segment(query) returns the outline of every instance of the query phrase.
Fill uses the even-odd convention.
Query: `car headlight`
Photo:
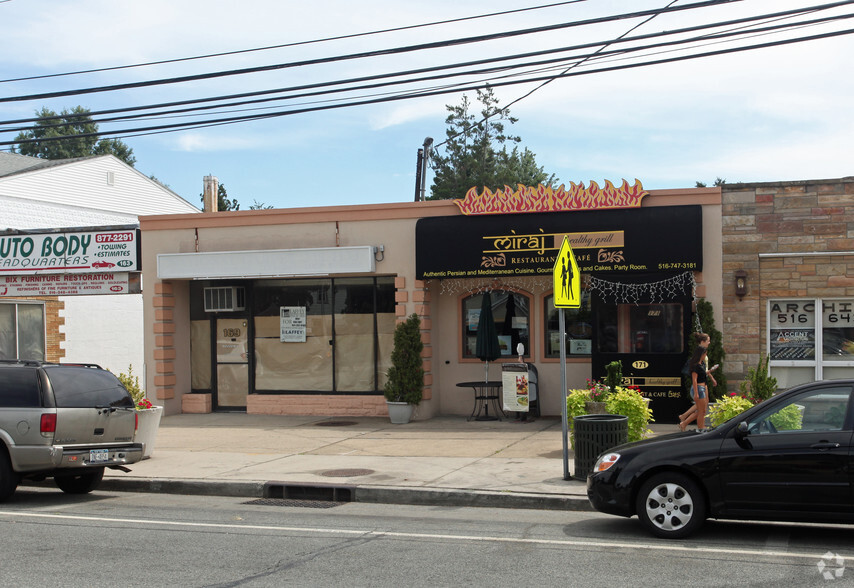
[[[593,473],[597,473],[606,471],[614,465],[620,458],[620,453],[607,453],[599,457],[593,467]]]

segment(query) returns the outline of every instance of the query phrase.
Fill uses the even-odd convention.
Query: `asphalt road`
[[[562,586],[799,586],[853,586],[854,578],[854,527],[710,522],[697,537],[679,542],[651,539],[635,521],[586,512],[402,506],[350,503],[323,508],[235,498],[98,492],[85,496],[69,496],[48,488],[21,488],[9,502],[0,505],[0,583],[5,586],[258,586]]]

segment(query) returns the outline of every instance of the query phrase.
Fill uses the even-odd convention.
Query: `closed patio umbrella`
[[[485,382],[488,382],[488,376],[489,362],[494,360],[500,357],[501,351],[492,310],[492,301],[490,292],[487,291],[483,293],[481,310],[479,317],[475,351],[477,357],[485,362]]]

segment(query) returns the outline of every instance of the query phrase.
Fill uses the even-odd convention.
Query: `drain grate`
[[[318,500],[305,500],[291,499],[269,498],[262,498],[245,502],[242,504],[249,505],[292,507],[315,508],[332,508],[344,504],[344,502],[338,502]]]
[[[352,421],[322,421],[314,424],[315,426],[336,427],[340,427],[357,425],[359,423]]]

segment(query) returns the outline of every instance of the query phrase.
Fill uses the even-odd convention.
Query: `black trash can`
[[[573,418],[575,467],[575,477],[579,479],[585,479],[592,470],[599,455],[609,449],[628,442],[628,417],[623,415],[603,414],[589,414]]]

